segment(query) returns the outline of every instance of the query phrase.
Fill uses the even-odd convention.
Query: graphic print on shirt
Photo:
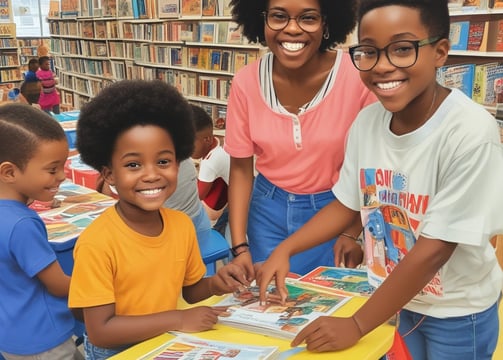
[[[364,228],[365,251],[368,273],[368,281],[371,286],[378,287],[404,257],[416,242],[415,232],[418,227],[420,220],[427,210],[429,197],[428,195],[417,194],[408,192],[408,178],[406,174],[387,169],[360,169],[360,186],[363,196],[363,206],[361,210],[362,223]],[[433,278],[422,290],[420,294],[428,294],[442,297],[443,291],[439,272]],[[413,216],[417,214],[417,220]]]

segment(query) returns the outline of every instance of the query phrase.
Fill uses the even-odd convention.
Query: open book
[[[288,296],[285,305],[270,302],[260,305],[257,289],[247,291],[228,295],[214,306],[228,306],[228,310],[219,316],[219,323],[253,332],[285,339],[293,339],[298,333],[303,328],[320,316],[328,316],[350,299],[349,296],[331,293],[318,289],[306,287],[300,284],[287,283]],[[269,293],[273,293],[277,290],[270,285]]]
[[[141,360],[164,360],[168,359],[187,360],[214,360],[227,358],[231,358],[235,360],[267,360],[277,358],[279,348],[275,346],[259,346],[239,344],[212,340],[203,339],[195,336],[178,333],[173,333],[176,337],[168,341],[139,359]]]
[[[361,269],[357,269],[336,267],[320,266],[296,280],[304,284],[325,288],[335,293],[338,293],[346,295],[369,296],[374,292],[375,288],[369,285],[367,278],[367,270]]]

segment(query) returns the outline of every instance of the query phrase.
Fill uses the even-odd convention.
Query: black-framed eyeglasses
[[[398,68],[407,68],[412,66],[416,63],[418,56],[418,50],[420,47],[434,43],[441,39],[441,36],[437,36],[421,40],[404,40],[394,41],[390,43],[383,48],[379,48],[372,45],[356,45],[349,48],[351,59],[355,67],[360,71],[369,71],[373,69],[379,61],[381,52],[384,52],[389,62],[394,66]]]
[[[299,28],[306,32],[310,33],[318,31],[323,23],[324,17],[320,14],[316,12],[312,11],[301,14],[295,17],[290,17],[289,14],[283,11],[275,10],[265,11],[261,14],[265,17],[264,18],[266,24],[271,30],[276,31],[280,31],[286,28],[291,20],[295,20]]]

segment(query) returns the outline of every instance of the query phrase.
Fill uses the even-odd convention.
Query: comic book
[[[276,346],[260,346],[240,344],[213,340],[209,340],[191,335],[177,333],[173,333],[176,337],[168,341],[139,359],[140,360],[160,360],[164,359],[191,360],[214,360],[226,358],[231,358],[235,360],[268,360],[277,358],[279,348]]]
[[[374,292],[375,288],[368,283],[366,269],[356,269],[337,267],[320,266],[296,280],[306,285],[310,285],[327,289],[335,293],[339,293],[344,295],[359,296],[369,296]]]
[[[344,295],[331,293],[320,289],[310,288],[298,283],[287,283],[288,297],[284,305],[273,302],[268,302],[260,304],[257,287],[252,287],[244,291],[228,295],[214,306],[228,306],[228,310],[219,316],[219,323],[253,332],[285,339],[292,339],[306,326],[320,316],[328,316],[348,301],[352,297]],[[270,284],[268,293],[275,293],[276,289]]]

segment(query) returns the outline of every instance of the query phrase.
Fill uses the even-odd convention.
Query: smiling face
[[[103,175],[109,184],[115,186],[120,199],[118,203],[122,213],[131,216],[141,213],[143,215],[147,212],[156,212],[174,192],[177,184],[178,164],[176,160],[175,148],[170,134],[160,127],[153,125],[135,126],[124,132],[117,138],[112,156],[110,168],[106,167],[103,171]]]
[[[413,66],[406,68],[398,68],[389,62],[384,52],[380,53],[379,61],[372,70],[360,73],[361,78],[367,87],[374,92],[387,110],[396,113],[404,112],[413,122],[415,117],[424,115],[430,106],[433,92],[436,85],[436,69],[444,64],[447,58],[449,46],[447,39],[441,39],[435,43],[419,47],[417,61]],[[431,34],[421,21],[419,10],[403,6],[391,5],[374,9],[365,14],[359,23],[359,43],[383,48],[391,42],[399,40],[423,40],[439,35]]]
[[[56,141],[41,141],[35,152],[34,157],[30,159],[23,170],[13,165],[13,178],[12,189],[14,194],[13,198],[24,203],[29,199],[47,202],[52,200],[58,191],[60,184],[65,180],[64,165],[68,156],[68,144],[66,139]]]
[[[300,68],[310,61],[313,57],[318,56],[324,28],[323,22],[315,32],[306,32],[300,28],[295,19],[291,19],[283,30],[272,30],[268,25],[264,24],[265,39],[268,47],[274,54],[279,63],[283,66],[290,69],[296,69]],[[270,17],[285,16],[298,19],[299,15],[305,15],[306,22],[321,16],[320,7],[318,0],[299,0],[295,1],[285,0],[271,0],[267,9],[269,19]]]

